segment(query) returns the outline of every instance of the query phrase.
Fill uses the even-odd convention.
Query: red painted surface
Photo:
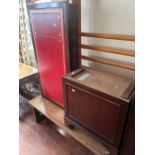
[[[38,60],[39,69],[42,87],[44,96],[45,96],[54,101],[62,106],[64,106],[63,94],[62,81],[62,77],[67,73],[66,56],[66,51],[63,39],[64,37],[64,31],[63,26],[60,25],[63,24],[63,16],[61,15],[62,11],[61,9],[51,9],[55,11],[53,12],[50,10],[45,9],[40,12],[32,12],[31,15],[32,25],[33,29],[33,33],[35,37],[35,42],[36,52]]]
[[[55,37],[59,37],[63,36],[61,34],[62,29],[61,28],[61,20],[63,20],[61,15],[60,11],[64,11],[59,9],[55,10],[57,9],[52,9],[52,13],[50,9],[44,9],[43,11],[39,11],[32,14],[34,15],[31,16],[33,21],[33,25],[36,33],[37,32],[40,34],[38,35],[49,36]]]

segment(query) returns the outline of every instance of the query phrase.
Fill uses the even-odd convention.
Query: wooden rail
[[[113,62],[107,60],[103,60],[96,58],[89,57],[81,55],[81,59],[83,59],[95,62],[103,64],[110,65],[112,66],[121,68],[126,69],[133,71],[135,71],[135,68],[132,66],[127,65],[125,64],[121,64]]]
[[[91,33],[81,32],[81,34],[80,35],[84,37],[92,37],[96,38],[109,39],[119,40],[130,41],[135,41],[135,36],[133,35],[128,35],[114,34],[105,34],[95,33]]]
[[[99,46],[85,45],[81,44],[80,47],[84,49],[97,50],[102,52],[106,52],[111,53],[123,55],[130,56],[134,57],[135,55],[134,51],[124,49],[120,49],[107,47]]]

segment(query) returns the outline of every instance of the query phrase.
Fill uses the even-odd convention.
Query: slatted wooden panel
[[[121,49],[109,47],[101,46],[88,45],[80,44],[80,48],[85,49],[87,49],[95,52],[100,51],[98,52],[103,52],[117,54],[126,56],[135,57],[135,52],[133,50]],[[89,33],[81,32],[80,36],[83,37],[90,37],[94,38],[109,39],[125,41],[130,41],[134,42],[135,40],[135,36],[133,35],[128,35],[112,34],[103,34],[93,33]],[[80,58],[86,60],[91,61],[102,64],[109,65],[116,67],[133,71],[135,71],[135,67],[127,64],[123,64],[118,62],[114,62],[110,60],[105,60],[97,58],[93,58],[88,56],[85,56],[81,55]]]

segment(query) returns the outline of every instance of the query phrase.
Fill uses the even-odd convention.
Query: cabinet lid
[[[131,79],[126,78],[118,75],[106,72],[103,72],[88,68],[83,68],[85,69],[81,69],[71,72],[68,76],[68,78],[73,81],[88,87],[99,91],[111,96],[118,98],[119,98],[128,102],[129,102],[131,98],[131,94],[133,93],[134,89],[134,81]]]

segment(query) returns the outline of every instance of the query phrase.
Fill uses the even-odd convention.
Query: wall
[[[134,35],[135,33],[134,24],[135,26],[135,18],[134,20],[135,14],[134,16],[135,12],[134,0],[81,0],[81,28],[83,32],[87,32],[106,33],[123,34],[127,34]],[[94,39],[83,37],[82,42],[83,43],[87,44],[100,45],[105,45],[105,46],[129,49],[134,49],[134,44],[133,42],[125,41],[118,41],[103,39]],[[120,55],[104,53],[98,52],[98,54],[93,54],[95,53],[89,50],[82,50],[82,54],[87,55],[101,57],[112,60],[116,60],[120,61],[124,63],[128,63],[133,64],[135,59],[127,56],[120,56]],[[96,63],[92,63],[87,61],[83,61],[83,64],[94,67],[97,69],[102,70],[108,71],[122,75],[130,78],[134,78],[134,72],[105,65],[99,65]]]

